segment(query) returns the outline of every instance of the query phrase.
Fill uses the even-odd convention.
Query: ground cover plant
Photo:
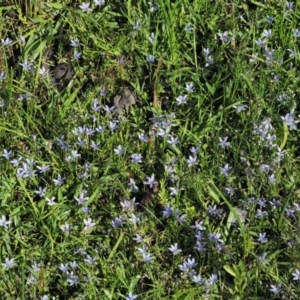
[[[5,299],[299,299],[300,292],[299,217],[299,105],[299,3],[288,1],[163,0],[151,1],[75,1],[1,0],[0,93],[0,253],[1,268],[0,295]]]

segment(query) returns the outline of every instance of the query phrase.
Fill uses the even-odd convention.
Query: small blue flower
[[[77,37],[75,40],[71,40],[70,43],[71,46],[73,47],[77,47],[79,45],[79,41]]]
[[[74,57],[75,59],[79,59],[81,57],[81,53],[75,50],[74,51]]]
[[[5,258],[5,262],[1,264],[3,265],[1,266],[3,266],[5,270],[9,270],[11,268],[15,266],[15,263],[13,258],[9,259],[10,258]]]
[[[258,242],[263,243],[267,242],[268,240],[266,237],[266,232],[262,233],[259,233],[259,235]]]
[[[149,38],[148,39],[150,42],[151,43],[153,44],[155,40],[155,36],[153,32],[152,32]]]
[[[188,23],[185,27],[185,31],[187,32],[191,32],[193,30],[193,26],[192,28],[191,23]]]
[[[270,24],[272,24],[274,20],[274,17],[272,16],[267,16],[266,18],[266,22]]]
[[[148,55],[146,58],[147,62],[152,63],[156,62],[155,61],[155,57],[152,55]]]
[[[90,3],[87,3],[83,2],[80,6],[79,4],[79,8],[83,11],[81,12],[88,12],[93,10],[90,8]]]
[[[130,292],[129,291],[127,298],[126,296],[125,300],[136,300],[137,299],[137,295],[134,295]]]
[[[225,33],[218,33],[219,36],[221,41],[226,42],[228,41],[228,32],[223,32]]]
[[[297,29],[293,30],[293,36],[296,38],[300,37],[300,32],[299,28],[295,28]]]
[[[95,5],[96,5],[100,6],[105,5],[105,0],[94,0]]]
[[[294,276],[293,280],[300,280],[300,271],[297,269],[296,268],[294,273],[291,274]]]
[[[141,28],[140,22],[141,21],[137,20],[133,28],[136,30],[140,30]]]
[[[173,254],[174,255],[178,254],[178,253],[182,252],[182,250],[178,248],[178,243],[175,243],[173,246],[172,244],[170,248],[168,248]]]
[[[194,84],[192,83],[187,83],[185,89],[187,92],[193,92],[194,90]]]
[[[182,104],[186,104],[187,102],[186,103],[187,95],[178,95],[180,96],[176,97],[177,104],[178,106]]]
[[[8,37],[4,40],[5,39],[1,39],[1,41],[3,45],[3,46],[7,46],[11,45],[13,41],[9,38]]]
[[[278,294],[282,289],[282,285],[281,283],[277,285],[270,285],[271,288],[270,289],[271,292],[275,294]]]

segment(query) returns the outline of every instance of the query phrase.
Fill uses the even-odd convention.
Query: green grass
[[[300,194],[298,108],[299,88],[299,4],[285,1],[159,0],[152,6],[146,1],[107,1],[101,6],[90,0],[90,11],[83,12],[79,1],[6,0],[1,3],[0,40],[0,262],[0,299],[207,299],[299,299],[300,279],[299,230]],[[130,87],[138,102],[122,115],[106,112],[113,104],[113,97],[124,87]],[[53,69],[61,62],[73,67],[74,77],[53,83]],[[45,77],[39,72],[44,66],[48,72]],[[32,63],[30,71],[23,67],[25,63]],[[181,251],[173,255],[176,244]],[[69,44],[79,39],[76,47]],[[139,154],[141,161],[133,162]],[[275,19],[268,23],[267,16]],[[74,51],[81,54],[75,59]],[[49,48],[53,52],[47,58]],[[149,63],[149,55],[155,58]]]

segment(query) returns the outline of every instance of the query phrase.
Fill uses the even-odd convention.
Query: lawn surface
[[[254,300],[300,298],[300,258],[299,119],[300,54],[299,3],[279,0],[252,1],[232,0],[179,0],[135,1],[8,0],[0,2],[0,239],[0,299],[106,299],[119,300],[195,299]]]

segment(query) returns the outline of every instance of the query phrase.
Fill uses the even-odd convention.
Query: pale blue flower
[[[124,200],[124,201],[120,203],[122,207],[123,211],[129,211],[134,210],[135,206],[139,205],[137,204],[139,203],[135,203],[136,198],[134,197],[131,201],[129,200]]]
[[[247,109],[247,105],[236,105],[238,106],[234,106],[233,105],[234,109],[235,107],[238,113],[246,110]]]
[[[208,48],[203,48],[204,55],[207,56],[211,53],[211,50]]]
[[[140,22],[141,21],[137,20],[133,28],[136,30],[140,30],[141,28]]]
[[[113,228],[118,228],[124,224],[125,223],[125,219],[122,217],[116,217],[113,221],[112,219],[112,224]]]
[[[39,69],[39,73],[42,77],[46,77],[49,73],[49,70],[47,69],[43,66],[43,67]]]
[[[228,195],[233,196],[235,192],[237,189],[235,188],[230,187],[226,187],[225,190]]]
[[[80,58],[82,54],[76,50],[74,50],[74,54],[73,55],[75,59],[79,59]]]
[[[208,238],[211,242],[216,243],[216,242],[221,243],[223,243],[223,239],[222,241],[221,236],[219,233],[210,233]]]
[[[131,162],[133,163],[137,162],[138,163],[142,163],[142,155],[140,154],[133,154],[129,157],[131,157]]]
[[[5,39],[1,39],[1,41],[3,45],[3,46],[7,46],[11,45],[13,41],[9,38],[8,37],[4,40]]]
[[[6,271],[7,270],[8,270],[16,265],[14,261],[14,258],[8,259],[10,258],[5,258],[4,264],[3,262],[2,265]]]
[[[39,190],[38,190],[33,191],[41,197],[41,198],[44,197],[45,193],[47,189],[47,187],[41,188],[43,187],[39,187]]]
[[[73,47],[77,47],[79,45],[79,41],[77,37],[75,40],[71,40],[70,43],[71,46]]]
[[[174,211],[173,210],[169,204],[168,204],[164,206],[163,215],[164,218],[166,218],[172,215],[173,215]]]
[[[59,268],[63,273],[67,273],[69,269],[68,265],[66,264],[61,263],[59,266]]]
[[[296,38],[300,37],[300,32],[299,28],[297,28],[293,30],[293,36]]]
[[[23,68],[23,70],[30,71],[32,70],[33,64],[34,63],[29,62],[26,60],[25,59],[24,63],[19,63]]]
[[[60,186],[63,184],[64,180],[64,178],[62,178],[60,174],[59,174],[57,178],[58,179],[53,179],[53,181],[55,185]]]
[[[55,200],[55,197],[51,197],[51,199],[47,197],[45,198],[49,206],[53,206],[57,204],[54,200]]]
[[[193,30],[193,26],[192,28],[191,23],[188,23],[185,27],[185,31],[187,32],[191,32]]]
[[[153,12],[157,10],[158,8],[158,6],[155,0],[147,3],[150,5],[150,11]]]
[[[186,104],[187,102],[186,103],[187,95],[178,95],[180,96],[176,97],[177,104],[178,106],[182,104]]]
[[[155,61],[155,57],[152,55],[148,55],[146,58],[147,62],[152,63],[156,62]]]
[[[285,117],[281,117],[282,120],[284,124],[285,124],[290,127],[289,128],[290,130],[294,130],[297,129],[296,125],[299,121],[300,120],[295,121],[294,118],[294,109],[292,109],[289,114],[288,112]]]
[[[266,22],[270,24],[273,23],[273,22],[275,18],[272,16],[267,16],[266,18]]]
[[[146,180],[144,182],[145,185],[149,185],[150,189],[151,188],[159,182],[155,181],[154,174],[152,174],[151,177],[146,177]]]
[[[88,230],[95,226],[96,223],[93,223],[91,218],[87,218],[89,219],[84,219],[84,223],[85,225],[84,230]]]
[[[294,273],[291,274],[294,276],[293,280],[295,281],[296,280],[300,280],[300,273],[299,269],[295,269]]]
[[[195,166],[197,163],[197,157],[193,156],[189,156],[188,160],[187,158],[188,167]]]
[[[287,0],[285,4],[288,10],[293,10],[295,6],[294,2],[289,2]]]
[[[277,285],[270,285],[271,288],[270,289],[271,292],[275,294],[278,294],[282,289],[282,285],[281,283]]]
[[[270,28],[269,30],[265,29],[263,32],[263,35],[268,38],[270,38],[272,35],[272,31]]]
[[[182,250],[178,248],[178,243],[175,243],[173,246],[172,244],[170,248],[168,248],[173,254],[174,255],[178,254],[178,253],[182,252]]]
[[[224,167],[220,167],[220,171],[221,175],[225,175],[227,177],[229,176],[229,172],[232,168],[232,167],[228,165],[230,164],[225,164],[225,165]]]
[[[69,234],[72,228],[70,226],[66,221],[65,224],[61,226],[60,227],[60,228],[64,233]]]
[[[192,83],[187,83],[185,89],[187,92],[193,92],[194,90],[194,84]]]
[[[227,136],[223,138],[219,137],[219,145],[220,145],[222,149],[224,149],[229,146],[231,145],[229,144],[231,143],[227,142],[228,138]]]
[[[266,39],[263,39],[263,40],[260,38],[259,38],[255,41],[256,43],[259,47],[265,47],[267,42]]]
[[[88,265],[94,265],[96,262],[97,258],[96,257],[92,257],[89,255],[88,254],[85,260],[84,258],[85,263]]]
[[[192,281],[200,285],[204,283],[205,281],[205,279],[200,276],[202,275],[198,274],[196,277],[195,274],[192,278]]]
[[[132,239],[134,240],[138,243],[141,243],[145,241],[144,237],[143,239],[142,236],[138,235],[140,234],[135,234],[136,237]]]
[[[263,252],[265,253],[261,253],[263,254],[257,256],[260,261],[260,262],[264,264],[269,262],[270,260],[266,258],[267,254],[268,253]]]
[[[8,150],[4,149],[3,152],[2,157],[3,157],[8,160],[10,159],[8,158],[10,158],[12,154],[12,150]]]
[[[126,296],[125,300],[136,300],[137,299],[137,295],[134,295],[130,292],[129,291],[127,298]]]
[[[135,183],[134,179],[130,178],[129,181],[128,185],[129,187],[129,191],[131,192],[133,190],[139,190],[137,186],[136,185],[136,181]]]
[[[138,134],[138,137],[140,141],[147,143],[148,142],[147,135],[145,133],[142,133]]]
[[[83,11],[81,12],[89,12],[93,10],[90,8],[90,3],[87,3],[83,2],[80,6],[79,4],[79,8]]]
[[[228,32],[223,32],[225,33],[218,33],[218,37],[219,36],[221,41],[226,42],[228,41]]]
[[[118,145],[117,148],[114,149],[115,154],[118,155],[122,155],[123,154],[125,149],[120,145]]]
[[[6,220],[6,216],[4,215],[3,214],[0,220],[0,226],[5,227],[3,228],[8,229],[8,225],[12,223],[11,222],[10,220]]]
[[[130,218],[128,219],[130,223],[135,224],[139,224],[140,223],[140,219],[138,215],[137,217],[135,214],[132,214]]]
[[[258,242],[263,243],[267,242],[268,240],[266,236],[266,232],[262,233],[259,233],[259,235]]]
[[[67,282],[68,282],[70,286],[72,286],[76,284],[78,284],[78,276],[74,275],[73,271],[67,274]]]
[[[153,32],[152,32],[150,36],[149,35],[148,40],[151,42],[149,43],[154,43],[155,39],[155,36]]]
[[[148,263],[152,262],[153,258],[154,259],[151,255],[150,253],[143,253],[142,257],[142,261]]]
[[[174,196],[178,195],[178,189],[174,187],[169,187],[171,197],[173,194]]]
[[[125,58],[122,54],[122,56],[118,58],[118,60],[119,64],[124,65],[125,63]]]
[[[96,5],[100,6],[105,5],[105,0],[94,0],[95,5]]]

